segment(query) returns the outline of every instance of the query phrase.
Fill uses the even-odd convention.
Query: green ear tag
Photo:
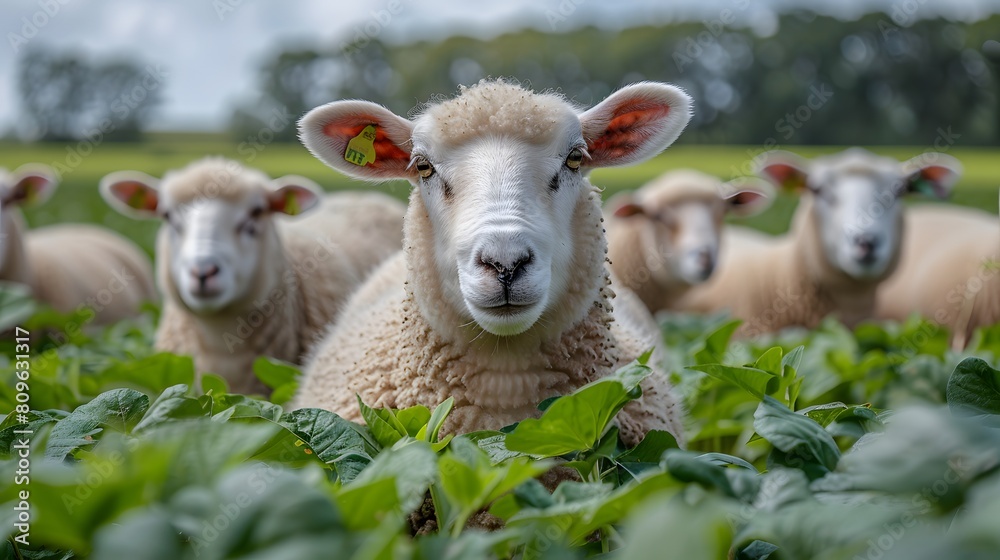
[[[376,137],[376,129],[375,125],[368,125],[363,129],[359,135],[351,139],[348,143],[344,157],[345,161],[361,166],[374,162],[376,158],[374,146],[374,141]]]
[[[288,215],[294,216],[299,214],[301,210],[299,206],[298,201],[296,197],[293,192],[286,192],[285,196],[285,200],[284,213]]]

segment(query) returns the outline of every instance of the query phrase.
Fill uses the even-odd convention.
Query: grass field
[[[373,187],[343,177],[314,158],[300,144],[240,144],[220,135],[161,134],[152,136],[148,142],[133,144],[104,143],[92,147],[62,144],[0,144],[1,164],[9,169],[30,161],[51,164],[63,173],[62,185],[56,196],[46,204],[26,212],[32,226],[64,222],[97,222],[125,233],[151,252],[157,222],[137,223],[110,210],[99,197],[96,187],[101,177],[110,172],[125,169],[139,170],[155,176],[206,155],[222,155],[262,169],[273,177],[293,173],[310,177],[329,190],[357,188],[376,188],[402,198],[409,192],[409,185],[401,181]],[[749,172],[751,159],[761,152],[761,146],[707,146],[679,145],[648,162],[631,167],[599,170],[592,173],[592,183],[605,188],[605,196],[637,187],[666,170],[687,167],[729,178]],[[954,202],[997,213],[1000,182],[1000,148],[955,148],[948,152],[964,163],[964,174],[953,196]],[[785,231],[795,206],[795,197],[783,194],[769,211],[742,223],[773,233]],[[875,152],[903,160],[923,153],[924,146],[872,147]],[[788,147],[806,157],[836,152],[840,147]]]

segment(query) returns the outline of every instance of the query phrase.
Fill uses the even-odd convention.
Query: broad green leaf
[[[255,376],[267,386],[273,390],[270,398],[271,402],[279,405],[284,404],[293,397],[298,384],[300,373],[299,369],[291,364],[265,356],[260,356],[253,363],[252,368]]]
[[[0,332],[6,333],[12,331],[16,327],[24,324],[25,320],[33,314],[38,308],[31,295],[31,290],[28,285],[4,281],[0,281]]]
[[[94,438],[106,428],[123,433],[130,433],[142,417],[149,406],[149,397],[132,389],[116,389],[101,394],[90,402],[78,408],[68,416],[57,423],[50,434],[45,455],[49,459],[63,460],[76,449],[87,447],[96,443]]]
[[[777,376],[781,375],[783,363],[783,350],[779,347],[772,347],[761,355],[754,363],[753,368],[767,372]]]
[[[956,416],[973,417],[992,427],[1000,427],[1000,371],[992,368],[982,359],[969,357],[958,364],[948,381],[947,388],[947,400],[949,408]]]
[[[758,399],[762,399],[767,395],[777,391],[779,384],[779,379],[769,372],[754,368],[743,366],[729,366],[718,364],[691,365],[689,368],[706,373],[714,378],[734,384],[742,388]]]
[[[214,400],[213,409],[216,414],[224,414],[226,419],[235,419],[259,417],[276,423],[282,415],[282,410],[280,406],[270,402],[246,396],[232,394],[234,395],[221,395]]]
[[[374,409],[364,404],[358,394],[357,398],[361,414],[371,433],[380,446],[385,447],[390,447],[408,434],[405,426],[400,422],[391,409]]]
[[[632,535],[618,557],[633,560],[660,560],[664,558],[674,558],[688,560],[728,560],[733,540],[733,530],[728,520],[734,508],[717,497],[711,495],[694,504],[681,499],[663,497],[652,501],[647,505],[630,512],[629,519],[625,526],[628,535]]]
[[[200,399],[188,396],[189,386],[180,384],[168,388],[156,398],[135,428],[136,433],[148,428],[173,419],[206,416],[212,413],[211,400],[207,397]]]
[[[400,409],[394,412],[397,419],[404,429],[407,436],[415,437],[423,428],[426,432],[426,427],[431,417],[431,413],[428,408],[422,405],[418,405],[404,409]]]
[[[34,445],[43,426],[56,423],[67,414],[61,411],[30,411],[24,415],[28,423],[22,423],[17,420],[19,415],[16,411],[12,411],[4,419],[0,426],[0,459],[12,459],[16,451],[13,446],[21,444],[21,440],[27,438]],[[16,434],[17,431],[27,432],[27,434]]]
[[[737,552],[735,560],[766,560],[775,552],[779,550],[779,547],[771,543],[759,540],[755,540]]]
[[[317,409],[298,409],[282,416],[280,422],[308,444],[322,462],[329,464],[336,470],[341,481],[346,484],[355,478],[371,461],[366,448],[366,442],[350,422],[329,411]]]
[[[505,441],[508,434],[497,431],[477,431],[464,434],[458,438],[467,439],[477,444],[488,456],[492,464],[497,464],[512,458],[523,456],[526,454],[516,451],[512,451],[506,447]]]
[[[454,514],[447,524],[459,532],[470,515],[526,481],[545,472],[552,465],[546,461],[533,461],[526,457],[514,458],[500,465],[492,465],[485,453],[469,440],[460,438],[455,440],[450,450],[439,459],[440,478],[439,483],[444,494],[454,508]]]
[[[572,452],[592,449],[599,441],[608,424],[621,409],[631,400],[638,397],[639,383],[651,374],[651,370],[636,361],[620,370],[613,375],[593,382],[557,400],[537,419],[530,418],[522,421],[506,438],[505,444],[508,449],[537,456],[552,457]]]
[[[793,412],[773,398],[765,397],[754,414],[754,427],[757,433],[772,444],[775,448],[785,453],[792,463],[784,463],[789,466],[795,466],[796,462],[803,464],[814,463],[829,472],[835,468],[840,457],[840,452],[831,435],[812,419]]]
[[[731,338],[733,334],[739,327],[742,322],[738,320],[732,320],[723,324],[709,335],[705,340],[701,349],[695,352],[694,356],[697,365],[717,363],[721,364],[725,361],[727,349]]]
[[[525,508],[507,520],[510,527],[538,527],[542,533],[558,535],[557,542],[578,545],[595,531],[621,521],[643,501],[677,490],[677,482],[667,473],[657,473],[617,489],[609,491],[607,485],[565,482],[559,486],[553,496],[555,503],[543,509]],[[539,550],[530,548],[542,543],[530,543],[524,557],[539,557]]]
[[[352,481],[342,487],[341,492],[354,492],[356,488],[366,486],[382,479],[391,479],[396,489],[395,499],[373,505],[368,511],[384,512],[373,518],[342,508],[350,526],[377,527],[384,513],[391,511],[401,519],[418,507],[423,500],[428,489],[438,476],[438,461],[437,456],[426,442],[412,440],[404,445],[384,450]]]

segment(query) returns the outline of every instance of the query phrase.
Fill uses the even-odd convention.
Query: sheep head
[[[370,181],[404,178],[416,187],[432,228],[434,263],[446,303],[493,335],[512,336],[526,331],[565,293],[574,274],[603,274],[603,270],[574,271],[574,217],[578,204],[592,193],[586,178],[592,168],[634,163],[656,155],[675,140],[689,120],[690,100],[681,90],[665,84],[643,83],[623,88],[590,110],[581,112],[558,94],[532,92],[505,81],[483,81],[473,87],[463,88],[457,97],[428,107],[412,121],[365,101],[339,101],[314,109],[299,122],[302,141],[321,161],[350,176]]]
[[[241,303],[253,293],[252,286],[276,267],[266,260],[281,250],[272,216],[278,214],[297,215],[315,207],[320,201],[320,188],[304,177],[288,176],[272,180],[259,171],[247,169],[233,161],[210,158],[195,162],[183,169],[167,173],[162,180],[134,171],[115,172],[103,178],[100,187],[102,195],[112,207],[131,217],[160,219],[163,223],[159,232],[157,263],[161,288],[171,293],[193,313],[210,314]]]
[[[634,192],[618,194],[609,200],[607,206],[610,219],[618,220],[638,228],[640,246],[633,249],[640,251],[647,270],[659,278],[661,285],[679,284],[696,285],[708,279],[714,271],[718,256],[723,219],[727,214],[744,217],[761,212],[770,205],[773,189],[761,180],[750,177],[741,177],[728,182],[693,170],[674,170],[664,174]]]
[[[810,221],[818,234],[825,261],[851,278],[859,280],[879,280],[891,273],[898,258],[903,224],[902,196],[919,192],[941,199],[947,198],[959,176],[961,167],[957,160],[944,154],[929,152],[902,163],[892,158],[878,156],[860,148],[853,148],[837,154],[807,160],[786,152],[771,152],[764,154],[759,173],[779,186],[809,194],[805,202],[811,205],[811,211],[801,217]]]

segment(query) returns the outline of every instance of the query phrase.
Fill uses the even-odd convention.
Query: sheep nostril
[[[191,268],[190,271],[191,276],[198,280],[200,284],[204,284],[209,279],[219,274],[220,270],[216,264],[210,264],[206,265],[197,265]]]
[[[497,281],[505,287],[509,288],[532,259],[532,255],[529,253],[513,260],[509,264],[487,257],[480,255],[479,262],[485,267],[489,267],[495,270]]]

